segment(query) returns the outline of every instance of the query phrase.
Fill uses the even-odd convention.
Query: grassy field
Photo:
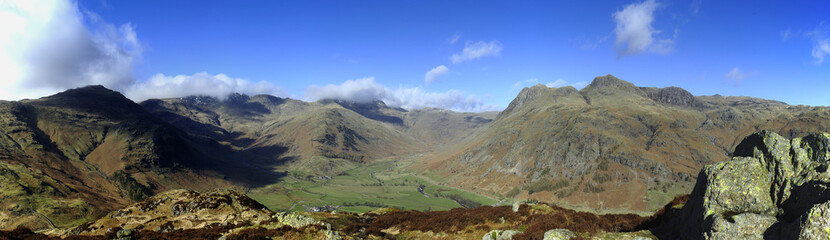
[[[339,211],[364,212],[383,207],[391,207],[408,210],[445,210],[462,207],[459,202],[474,203],[484,205],[495,205],[498,201],[473,193],[457,189],[435,185],[424,179],[406,172],[404,168],[408,163],[404,161],[389,159],[354,168],[339,175],[328,178],[320,176],[307,177],[301,172],[293,172],[279,182],[271,185],[251,190],[248,195],[273,210],[303,210],[307,207],[332,205],[340,206]],[[423,184],[423,194],[418,190]]]

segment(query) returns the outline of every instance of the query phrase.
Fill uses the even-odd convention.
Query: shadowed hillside
[[[493,114],[460,113],[437,109],[422,109],[410,111],[398,108],[392,108],[379,101],[359,104],[339,101],[327,100],[312,103],[263,95],[250,96],[235,94],[224,100],[208,97],[190,97],[178,99],[149,100],[141,103],[148,111],[190,134],[208,141],[214,141],[240,152],[246,161],[268,171],[299,171],[319,175],[334,175],[377,159],[408,155],[431,151],[469,137],[492,120]]]
[[[67,91],[40,99],[15,102],[0,102],[0,182],[3,200],[0,204],[0,228],[23,226],[39,229],[70,226],[99,217],[105,212],[125,205],[132,201],[143,199],[158,192],[173,188],[205,189],[209,187],[231,187],[229,183],[218,177],[212,169],[218,169],[220,165],[194,151],[189,142],[180,136],[179,130],[144,111],[139,105],[125,98],[119,93],[96,85]]]

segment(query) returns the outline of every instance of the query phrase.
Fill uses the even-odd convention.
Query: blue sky
[[[73,12],[93,45],[115,46],[118,50],[109,55],[105,47],[99,47],[106,57],[89,62],[118,62],[105,65],[120,69],[118,73],[92,74],[82,70],[74,84],[100,83],[123,92],[135,100],[152,97],[176,97],[183,94],[227,94],[211,87],[211,82],[234,83],[226,90],[253,93],[267,93],[301,99],[338,98],[352,100],[381,99],[389,104],[412,108],[431,106],[466,111],[499,110],[507,106],[521,88],[538,83],[554,86],[573,85],[580,87],[600,75],[611,74],[640,86],[656,87],[679,86],[697,95],[741,95],[779,100],[792,104],[830,106],[830,3],[823,1],[745,1],[728,3],[695,0],[683,1],[332,1],[120,1],[83,0],[78,2],[57,1],[57,12]],[[75,85],[62,83],[43,91],[26,87],[33,93],[54,91]],[[36,81],[22,70],[15,85]],[[32,39],[48,38],[55,33],[43,31]],[[54,48],[63,48],[62,42],[45,44]],[[30,66],[22,69],[38,69],[44,66]],[[6,41],[5,45],[14,47],[14,41]],[[24,56],[39,56],[25,51]],[[433,77],[425,77],[434,68]],[[13,63],[20,58],[9,57]]]

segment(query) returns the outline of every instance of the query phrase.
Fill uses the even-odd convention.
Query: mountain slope
[[[697,172],[704,164],[726,160],[741,138],[760,129],[768,129],[789,137],[798,137],[812,131],[827,131],[830,127],[830,108],[790,106],[780,102],[745,97],[693,96],[681,88],[642,88],[609,75],[595,78],[591,84],[579,91],[571,87],[551,88],[539,85],[524,89],[496,119],[475,139],[466,142],[460,151],[446,153],[411,168],[440,175],[452,185],[524,199],[559,202],[596,208],[620,208],[636,210],[653,210],[667,203],[673,195],[690,191]]]
[[[312,103],[264,95],[250,96],[236,94],[224,100],[208,97],[189,97],[178,99],[150,100],[140,103],[145,109],[175,126],[204,141],[216,141],[221,145],[236,151],[249,163],[268,171],[298,171],[321,175],[332,175],[378,159],[432,151],[439,146],[468,137],[489,123],[493,114],[459,113],[436,109],[408,110],[388,107],[381,102],[359,104],[339,101],[327,100]]]
[[[106,212],[151,195],[155,192],[176,188],[205,189],[204,183],[227,186],[224,180],[214,178],[202,170],[210,167],[203,157],[193,151],[188,142],[179,135],[179,131],[143,110],[140,106],[118,93],[96,85],[67,91],[40,99],[15,102],[0,102],[0,179],[3,187],[0,196],[4,199],[0,205],[0,229],[23,225],[37,229],[68,226],[96,217]]]

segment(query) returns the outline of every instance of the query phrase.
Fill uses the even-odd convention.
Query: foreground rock
[[[658,231],[666,238],[697,239],[830,239],[830,222],[828,214],[830,210],[830,174],[827,170],[830,163],[830,134],[824,133],[811,134],[802,138],[786,139],[770,131],[761,131],[745,138],[736,148],[732,160],[708,165],[701,171],[689,201],[683,208],[673,224],[664,225]]]
[[[113,212],[101,219],[80,226],[69,231],[66,235],[105,235],[110,229],[117,228],[139,230],[148,230],[160,232],[187,229],[199,229],[217,225],[257,224],[264,221],[271,220],[274,213],[259,203],[238,192],[225,190],[202,193],[185,190],[171,190]]]
[[[573,238],[577,236],[574,233],[569,230],[565,229],[555,229],[545,232],[544,236],[544,240],[568,240]]]
[[[482,238],[482,240],[509,240],[513,239],[513,236],[521,233],[521,232],[514,230],[493,230],[485,234]]]

